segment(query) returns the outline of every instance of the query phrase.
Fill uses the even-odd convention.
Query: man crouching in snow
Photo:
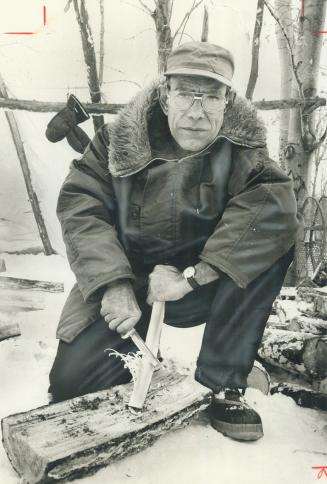
[[[234,64],[231,52],[211,43],[191,42],[179,46],[169,57],[164,83],[153,85],[139,93],[120,113],[114,123],[101,128],[80,159],[73,161],[59,196],[58,210],[69,261],[77,281],[63,309],[57,335],[60,340],[57,354],[50,376],[50,389],[56,402],[130,381],[129,372],[117,358],[108,359],[104,350],[110,348],[121,353],[137,351],[132,341],[120,336],[135,327],[145,339],[153,301],[166,301],[165,323],[178,327],[189,327],[206,322],[202,345],[197,361],[195,380],[214,391],[210,414],[213,426],[226,435],[239,440],[255,440],[264,435],[260,415],[245,402],[241,390],[246,388],[248,375],[252,368],[273,301],[279,292],[292,257],[293,247],[299,222],[291,181],[268,156],[264,128],[251,105],[230,92]]]

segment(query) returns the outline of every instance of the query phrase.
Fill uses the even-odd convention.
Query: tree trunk
[[[260,38],[262,27],[263,22],[264,6],[264,0],[258,0],[254,31],[253,35],[252,44],[252,57],[251,70],[247,88],[246,93],[246,98],[252,100],[255,87],[258,75],[258,67],[260,44]]]
[[[157,0],[155,11],[151,14],[155,24],[156,30],[156,34],[158,54],[158,71],[159,75],[163,73],[166,70],[168,57],[172,49],[173,41],[171,33],[170,22],[171,0]]]
[[[268,328],[265,332],[259,351],[259,356],[264,359],[267,363],[286,369],[289,371],[302,374],[308,377],[312,377],[321,379],[327,377],[327,337],[317,337],[311,334],[273,329]]]
[[[91,101],[94,103],[101,103],[101,93],[97,70],[95,50],[94,49],[94,43],[91,28],[89,22],[88,14],[86,9],[85,0],[80,0],[80,8],[77,0],[74,0],[75,13],[80,30],[83,49],[84,58],[87,69],[87,75]],[[99,129],[104,123],[103,116],[93,116],[93,121],[95,130]]]
[[[289,47],[285,37],[285,33],[290,40],[291,44],[294,45],[294,40],[292,20],[291,0],[275,0],[275,8],[276,14],[280,21],[285,31],[283,32],[280,25],[276,22],[275,26],[275,30],[280,60],[281,73],[280,88],[280,96],[283,100],[291,97],[293,77],[292,66]],[[286,171],[285,151],[288,141],[288,134],[290,115],[290,110],[283,110],[280,114],[280,126],[279,149],[279,162],[281,167]]]
[[[101,88],[103,81],[104,59],[104,49],[105,51],[104,43],[105,23],[105,19],[104,0],[100,0],[100,16],[101,20],[100,31],[100,43],[99,64],[99,85]]]
[[[209,24],[209,18],[207,6],[204,6],[204,11],[202,28],[201,37],[201,42],[208,42]]]
[[[296,94],[299,98],[315,96],[317,92],[317,84],[321,50],[323,38],[317,33],[322,30],[324,24],[326,13],[326,0],[305,0],[305,15],[300,17],[299,24],[299,32],[296,44],[295,61],[299,83],[293,83],[293,98]],[[315,141],[314,124],[314,112],[298,109],[294,109],[291,114],[290,118],[288,148],[288,167],[294,181],[295,190],[299,206],[302,207],[305,197],[310,194],[310,179],[312,168],[312,159],[311,152],[312,146]]]
[[[185,426],[200,411],[210,404],[212,392],[198,383],[191,377],[179,374],[174,368],[169,371],[160,370],[154,374],[154,380],[143,411],[131,411],[127,405],[132,388],[132,384],[117,386],[111,389],[87,395],[63,402],[7,417],[2,420],[3,444],[11,462],[17,473],[30,483],[48,482],[80,478],[116,461],[147,448],[158,438],[169,430]]]

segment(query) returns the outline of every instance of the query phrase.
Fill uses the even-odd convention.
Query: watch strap
[[[186,279],[190,285],[193,289],[196,289],[200,287],[200,285],[193,276],[191,277],[186,278]]]

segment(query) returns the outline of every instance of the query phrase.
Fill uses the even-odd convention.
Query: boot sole
[[[224,422],[217,421],[212,418],[211,423],[214,428],[225,436],[229,437],[235,440],[242,441],[256,441],[264,436],[262,424],[232,424]]]

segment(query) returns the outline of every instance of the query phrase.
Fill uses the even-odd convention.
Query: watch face
[[[189,278],[194,277],[195,273],[195,271],[194,267],[187,267],[184,271],[184,273],[183,274],[186,279]]]

